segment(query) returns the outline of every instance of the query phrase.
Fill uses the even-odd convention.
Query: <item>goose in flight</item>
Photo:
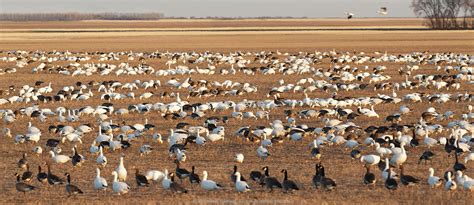
[[[347,17],[347,19],[349,19],[353,18],[354,14],[350,12],[345,12],[345,13]]]
[[[387,7],[381,7],[380,10],[377,11],[378,14],[383,15],[387,15],[388,14]]]

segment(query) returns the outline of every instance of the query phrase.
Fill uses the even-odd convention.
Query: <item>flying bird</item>
[[[387,15],[388,13],[387,8],[385,7],[381,7],[379,11],[376,12],[379,13],[381,15]]]
[[[347,19],[351,19],[354,15],[354,14],[349,12],[345,12],[346,16],[347,14]]]

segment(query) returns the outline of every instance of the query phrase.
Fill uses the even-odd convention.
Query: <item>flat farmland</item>
[[[362,129],[357,135],[358,148],[364,154],[377,154],[374,146],[362,145],[369,134],[362,130],[369,126],[391,126],[384,118],[398,112],[401,105],[407,105],[412,111],[401,117],[400,125],[417,125],[423,113],[433,106],[441,116],[450,110],[455,114],[451,117],[429,121],[444,127],[442,131],[431,133],[430,137],[437,139],[450,136],[449,122],[462,120],[473,100],[474,90],[473,79],[458,79],[459,88],[449,87],[436,88],[433,82],[428,85],[395,89],[394,84],[401,84],[407,80],[419,82],[414,77],[418,75],[450,75],[454,74],[473,75],[461,72],[459,60],[435,65],[430,61],[414,63],[385,59],[383,55],[398,59],[402,56],[422,56],[427,59],[437,53],[455,53],[449,58],[456,59],[456,55],[474,55],[474,31],[426,31],[421,19],[278,19],[274,20],[174,20],[152,21],[0,22],[0,58],[18,56],[30,59],[35,51],[44,51],[43,56],[54,57],[89,56],[90,59],[76,61],[60,60],[49,62],[50,71],[45,70],[31,73],[46,60],[34,60],[20,68],[16,63],[22,59],[0,61],[0,69],[16,68],[16,72],[0,74],[0,99],[8,99],[19,94],[24,84],[40,89],[51,81],[52,95],[68,86],[78,90],[77,82],[84,84],[93,96],[85,100],[67,100],[56,102],[15,102],[0,105],[0,110],[18,111],[36,104],[40,108],[48,108],[55,112],[44,121],[19,114],[13,123],[0,122],[2,128],[9,128],[13,137],[0,135],[1,170],[0,181],[1,185],[0,202],[8,204],[21,203],[98,203],[223,204],[408,204],[416,203],[429,204],[469,204],[474,200],[472,192],[463,190],[461,183],[455,191],[446,191],[443,186],[433,189],[427,183],[429,167],[434,168],[436,176],[442,177],[445,171],[450,170],[455,162],[452,154],[449,158],[442,145],[438,144],[430,148],[423,144],[423,136],[418,136],[421,145],[417,147],[405,146],[408,158],[404,164],[405,173],[420,179],[419,183],[412,187],[401,185],[394,192],[386,189],[379,169],[375,166],[371,169],[377,180],[375,187],[369,187],[362,181],[366,171],[359,159],[351,159],[350,150],[345,144],[337,145],[326,143],[321,146],[321,160],[312,158],[309,144],[324,134],[309,131],[302,140],[294,141],[286,138],[282,144],[276,143],[267,149],[271,154],[263,163],[257,154],[258,142],[251,142],[235,136],[237,129],[247,126],[258,131],[258,126],[269,127],[274,120],[279,120],[288,125],[285,111],[336,109],[335,106],[303,106],[303,99],[329,99],[335,91],[339,100],[363,97],[379,99],[381,95],[403,99],[398,103],[382,103],[374,105],[374,111],[381,117],[375,118],[362,115],[353,120],[335,115],[306,118],[295,117],[296,125],[304,124],[312,128],[325,128],[324,118],[338,119],[345,123],[353,123]],[[78,110],[86,106],[94,108],[106,102],[112,103],[115,110],[143,103],[171,103],[177,101],[177,97],[159,96],[165,93],[180,93],[181,99],[192,104],[231,101],[236,102],[274,100],[269,94],[273,88],[293,84],[308,90],[313,83],[299,81],[308,78],[327,81],[331,85],[368,84],[366,89],[321,88],[311,91],[292,89],[280,93],[280,99],[302,101],[294,107],[283,105],[270,109],[268,119],[236,119],[231,117],[234,111],[230,108],[219,112],[208,110],[202,118],[165,119],[162,112],[154,110],[145,113],[133,112],[123,115],[111,114],[107,116],[120,126],[148,123],[155,125],[155,129],[145,131],[131,141],[132,146],[125,150],[104,152],[108,159],[106,167],[100,166],[102,175],[110,185],[106,192],[93,190],[97,155],[89,152],[90,145],[97,137],[100,123],[97,115],[82,115],[74,122],[58,122],[57,107],[63,107],[67,110]],[[191,185],[186,178],[182,184],[190,193],[179,194],[163,189],[161,182],[153,182],[147,187],[138,187],[135,181],[135,167],[143,174],[148,170],[175,171],[175,165],[169,156],[167,138],[178,123],[185,122],[193,126],[202,126],[206,117],[230,117],[227,123],[219,122],[225,129],[224,140],[213,142],[207,141],[204,146],[193,144],[187,146],[187,159],[180,166],[189,170],[194,166],[201,177],[204,170],[209,171],[209,178],[223,185],[223,190],[205,191],[198,185]],[[72,183],[84,190],[84,194],[68,197],[64,185],[54,186],[42,185],[34,178],[30,184],[39,188],[25,195],[15,190],[15,173],[23,173],[16,165],[23,153],[27,152],[31,171],[36,175],[38,165],[46,170],[45,162],[51,161],[49,150],[45,145],[48,139],[61,139],[60,134],[47,132],[50,125],[69,125],[75,127],[87,123],[91,124],[92,132],[83,134],[82,143],[65,141],[59,145],[65,155],[71,156],[73,144],[86,159],[81,167],[73,167],[70,162],[63,164],[52,163],[52,172],[62,178],[66,172],[71,173]],[[240,83],[234,88],[221,88],[226,91],[243,90],[249,87],[259,89],[239,95],[225,94],[198,97],[190,96],[188,89],[168,84],[173,80],[182,83],[187,79],[210,82],[205,87],[210,89],[227,80]],[[283,177],[282,169],[288,169],[289,179],[298,183],[301,189],[288,194],[277,188],[271,192],[249,179],[249,173],[268,165],[271,175],[281,181]],[[110,73],[102,75],[95,71],[92,75],[59,73],[57,68],[66,68],[70,73],[94,64],[101,68],[105,64],[118,66],[122,62],[131,67],[141,67],[145,64],[153,68],[155,73],[135,74],[116,74],[117,68]],[[129,193],[119,196],[112,192],[112,172],[117,166],[122,154],[128,174]],[[122,83],[137,83],[139,89],[118,88],[112,91],[126,95],[123,99],[108,101],[100,98],[105,94],[98,85],[91,82],[116,81]],[[316,163],[321,161],[325,168],[326,175],[337,183],[337,188],[331,191],[316,189],[312,183]],[[238,194],[230,180],[234,165],[238,166],[239,171],[247,180],[253,191]],[[236,62],[220,61],[188,62],[196,59],[207,50],[214,56],[231,56],[249,62],[239,69]],[[15,136],[27,133],[29,121],[43,133],[38,143],[30,142],[14,144]],[[278,67],[297,65],[291,58],[310,59],[311,72],[287,74]],[[157,75],[158,70],[171,70],[183,65],[190,69],[214,67],[215,74],[200,73]],[[363,80],[342,81],[337,66],[349,66],[348,71],[356,75],[365,72],[371,74]],[[427,149],[437,154],[431,162],[418,164],[419,157]],[[138,150],[144,144],[152,145],[154,151],[141,157]],[[411,102],[403,97],[415,93],[422,93],[422,102]],[[151,80],[161,82],[161,86],[144,89],[141,84]],[[451,99],[443,103],[432,97],[438,94],[451,94]],[[197,52],[187,59],[180,57],[173,63],[173,53],[185,56],[181,52]],[[237,165],[233,158],[235,153],[242,153],[246,156],[243,163]],[[372,60],[347,62],[345,56],[367,57]],[[470,161],[464,174],[474,177],[474,162]],[[161,134],[165,142],[161,145],[151,138],[156,133]],[[44,149],[43,153],[37,156],[31,150],[38,145]],[[116,53],[117,59],[101,59],[110,52]],[[416,65],[420,69],[412,69],[407,79],[402,72]],[[265,68],[274,66],[277,71],[273,74],[265,73]],[[375,83],[376,74],[391,77]],[[256,106],[247,108],[244,112],[256,112],[262,110]],[[257,57],[260,52],[271,53],[272,58]],[[234,74],[220,74],[234,67],[238,71]],[[160,59],[147,56],[152,52],[161,53]],[[456,100],[462,94],[471,95],[468,100]],[[138,97],[152,91],[152,97],[145,99]],[[342,106],[357,113],[358,106]],[[244,73],[245,68],[255,68],[254,74]],[[28,51],[20,55],[8,52],[18,50]],[[387,89],[374,88],[384,82]],[[44,81],[42,85],[34,87],[36,81]],[[241,50],[241,58],[232,54]],[[446,66],[456,67],[446,73]],[[397,135],[393,130],[383,134]],[[463,162],[467,152],[458,158]],[[378,65],[387,67],[377,72]],[[135,100],[127,95],[134,92]],[[411,135],[410,131],[404,130],[404,135]],[[392,168],[399,175],[400,169]],[[329,75],[317,75],[318,71]],[[467,119],[467,123],[473,123],[473,119]],[[338,134],[346,138],[348,133]],[[289,62],[283,66],[278,62]],[[121,132],[114,131],[114,137]]]

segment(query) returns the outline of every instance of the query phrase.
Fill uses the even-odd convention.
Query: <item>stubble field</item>
[[[0,165],[2,189],[0,195],[0,203],[105,203],[220,204],[376,204],[418,203],[427,204],[471,204],[474,199],[472,193],[460,189],[449,193],[442,188],[430,189],[426,181],[429,167],[434,167],[437,176],[441,176],[454,162],[453,158],[448,158],[441,145],[430,149],[437,154],[432,163],[417,165],[418,158],[426,147],[411,148],[407,146],[408,158],[405,172],[421,179],[421,183],[413,187],[402,186],[396,191],[386,190],[381,179],[381,172],[376,168],[372,169],[378,181],[374,189],[362,184],[365,170],[359,160],[352,160],[344,145],[322,147],[322,159],[327,175],[336,181],[338,188],[330,192],[317,190],[311,185],[316,161],[310,157],[308,145],[315,137],[309,136],[298,142],[287,141],[269,148],[272,155],[263,163],[257,156],[256,149],[258,145],[235,137],[233,133],[241,126],[267,126],[275,119],[286,120],[283,112],[287,107],[270,110],[270,119],[248,119],[238,120],[232,119],[225,125],[226,133],[224,141],[209,142],[203,147],[193,145],[188,148],[188,159],[181,165],[189,170],[194,164],[199,174],[207,169],[210,178],[224,185],[224,190],[210,192],[204,191],[198,186],[191,186],[186,179],[184,185],[191,192],[187,194],[176,194],[162,189],[161,183],[153,183],[148,187],[137,188],[132,167],[138,167],[142,172],[153,169],[174,171],[175,166],[168,157],[168,144],[158,144],[148,138],[155,132],[161,133],[165,139],[178,122],[187,122],[193,125],[202,125],[203,120],[166,120],[153,111],[145,115],[135,113],[124,116],[110,115],[112,120],[129,124],[144,123],[144,117],[156,126],[156,130],[145,133],[143,138],[132,141],[132,147],[125,151],[106,153],[109,163],[102,171],[102,175],[112,184],[110,173],[117,167],[120,153],[124,153],[128,176],[127,182],[133,189],[127,194],[118,197],[110,189],[105,192],[97,192],[91,188],[96,166],[95,156],[89,153],[90,142],[97,136],[97,118],[90,116],[82,116],[80,122],[66,123],[75,127],[83,123],[91,123],[96,130],[83,136],[83,144],[77,144],[79,151],[88,159],[80,168],[73,168],[70,163],[52,166],[54,173],[62,177],[65,172],[71,173],[73,183],[81,187],[85,194],[68,198],[64,186],[45,187],[34,179],[32,184],[40,188],[25,195],[16,192],[14,175],[17,171],[16,164],[25,150],[29,153],[28,159],[34,174],[37,166],[51,159],[46,150],[40,157],[30,153],[35,144],[24,144],[14,145],[12,139],[1,136],[0,145],[1,161]],[[34,22],[22,23],[0,22],[0,48],[2,57],[10,50],[52,50],[77,52],[90,51],[178,52],[205,51],[227,53],[238,51],[248,52],[268,51],[293,53],[322,51],[363,52],[370,56],[380,56],[385,52],[396,55],[414,52],[449,52],[474,54],[474,33],[470,31],[425,31],[420,19],[383,20],[365,19],[352,21],[324,19],[320,20],[276,20],[216,21],[194,20],[151,22]],[[0,75],[0,89],[5,90],[12,84],[18,89],[25,84],[33,85],[37,81],[52,82],[53,93],[63,87],[79,82],[114,80],[124,82],[160,80],[163,84],[174,77],[182,81],[188,77],[198,80],[219,81],[229,80],[258,86],[258,92],[239,96],[196,97],[182,98],[191,103],[230,100],[235,101],[268,99],[267,94],[282,78],[287,83],[295,83],[302,78],[315,77],[311,74],[295,75],[264,75],[260,73],[250,76],[240,73],[229,75],[156,76],[150,75],[67,76],[56,73],[31,74],[31,68],[38,66],[38,61],[23,68],[19,68],[17,73]],[[269,165],[271,175],[282,179],[281,169],[287,169],[290,178],[302,185],[302,190],[291,193],[282,193],[279,189],[269,193],[254,182],[249,183],[254,190],[247,193],[236,193],[230,178],[232,171],[234,154],[239,152],[245,155],[245,162],[239,165],[239,170],[247,179],[250,172]],[[402,117],[402,124],[414,124],[428,107],[434,107],[442,113],[449,110],[454,112],[457,120],[471,102],[459,102],[451,101],[446,103],[417,103],[381,104],[374,107],[380,118],[369,118],[362,116],[353,121],[360,127],[390,125],[384,118],[398,111],[401,104],[409,106],[414,112]],[[57,137],[47,131],[49,125],[59,124],[53,116],[44,123],[28,117],[19,117],[14,123],[1,126],[10,128],[13,134],[25,133],[29,120],[43,132],[39,145],[44,145],[47,139]],[[66,101],[58,103],[39,103],[39,107],[54,109],[59,106],[75,109],[88,105],[95,107],[105,102],[97,95],[86,101]],[[473,85],[462,81],[460,90],[408,89],[397,91],[398,97],[414,92],[437,93],[474,93]],[[387,82],[401,82],[405,78],[398,74],[398,69],[406,65],[400,63],[382,62],[366,64],[371,68],[381,64],[388,68],[383,74],[393,77]],[[348,91],[338,90],[338,97],[375,96],[379,94],[392,95],[392,90],[374,90],[372,85],[366,90]],[[126,99],[112,102],[116,109],[143,102],[171,102],[176,99],[154,96],[145,100]],[[306,124],[311,127],[324,127],[321,118],[297,119],[297,124]],[[421,69],[411,74],[446,74],[442,71],[436,71],[432,65],[420,65]],[[146,63],[156,69],[168,69],[164,59],[147,59]],[[150,155],[139,157],[138,148],[146,142],[155,148]],[[157,94],[165,91],[178,92],[185,96],[185,91],[165,85],[151,91]],[[32,104],[16,103],[0,105],[0,109],[17,110]],[[304,99],[303,92],[289,92],[281,94],[281,98]],[[312,98],[328,98],[332,93],[319,90],[308,94]],[[313,66],[326,70],[333,65],[327,60]],[[207,116],[230,116],[232,109],[220,113],[210,112]],[[422,30],[376,30],[375,28],[417,28]],[[65,154],[70,155],[72,143],[61,144]],[[474,176],[474,164],[470,161],[466,175]],[[14,67],[14,63],[0,62],[0,68]],[[363,154],[374,153],[374,147],[363,149]],[[448,131],[432,136],[437,137],[450,135]],[[103,62],[116,64],[127,61],[126,60]],[[445,127],[449,120],[437,122]],[[135,59],[129,64],[138,65],[139,61]],[[296,111],[310,108],[297,106]],[[361,68],[366,65],[347,64]],[[217,68],[225,68],[229,65],[217,65]],[[135,95],[145,92],[140,88]],[[67,65],[69,61],[57,64]],[[208,64],[198,64],[204,68]],[[90,62],[96,62],[96,56]],[[337,28],[342,30],[327,30]]]

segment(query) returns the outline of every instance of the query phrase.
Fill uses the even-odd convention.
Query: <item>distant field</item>
[[[379,19],[353,19],[349,20],[345,19],[268,19],[264,20],[254,19],[232,20],[182,19],[184,20],[167,19],[155,21],[104,21],[100,20],[94,21],[82,21],[60,22],[0,22],[2,29],[73,29],[94,28],[98,28],[102,29],[107,28],[182,28],[199,27],[204,28],[221,27],[280,27],[284,26],[299,27],[312,27],[316,26],[321,27],[332,27],[355,26],[361,27],[370,26],[415,27],[423,27],[423,19],[409,18]]]
[[[149,21],[89,21],[67,22],[1,22],[0,34],[0,48],[5,50],[16,49],[66,49],[79,51],[102,50],[110,51],[119,50],[139,50],[144,51],[165,50],[176,51],[180,50],[213,51],[223,52],[241,50],[279,50],[284,51],[344,50],[404,52],[415,51],[432,51],[439,52],[446,51],[473,52],[474,32],[470,31],[448,31],[406,30],[402,29],[425,29],[422,19],[282,19],[260,20],[250,19],[248,20],[171,20]],[[389,29],[400,29],[393,32]]]

